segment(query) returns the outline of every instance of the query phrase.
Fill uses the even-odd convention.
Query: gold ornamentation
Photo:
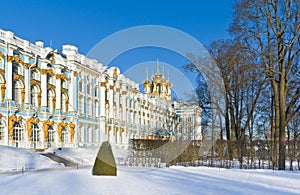
[[[51,89],[55,91],[55,85],[49,84],[47,86],[48,89]]]
[[[8,121],[8,125],[9,135],[10,139],[12,139],[14,126],[14,123],[17,122],[17,118],[15,114],[10,116],[9,115]]]
[[[66,105],[66,113],[68,113],[69,101],[68,97],[66,100],[65,107]]]
[[[4,58],[5,56],[0,50],[0,58]]]
[[[68,94],[66,93],[68,93],[68,89],[64,88],[61,88],[61,92],[64,93]]]
[[[13,79],[18,79],[23,80],[24,78],[24,76],[18,74],[14,74],[13,77]]]
[[[115,89],[114,88],[113,84],[112,86],[111,84],[109,88],[111,89],[109,90],[111,90]]]
[[[46,119],[43,123],[44,138],[46,140],[48,140],[48,130],[49,126],[53,126],[54,125],[54,121],[50,121],[49,118],[47,121]]]
[[[22,106],[24,106],[25,93],[25,89],[22,89],[21,92],[21,98]]]
[[[0,112],[0,120],[3,116]]]
[[[69,124],[67,122],[61,121],[63,122],[59,122],[58,125],[58,133],[59,141],[61,141],[62,135],[62,130]]]
[[[4,103],[5,95],[6,86],[5,85],[1,85],[1,93],[2,103]]]
[[[106,82],[102,82],[100,83],[101,87],[105,87],[106,86]]]
[[[26,127],[28,138],[31,139],[32,133],[32,126],[35,122],[34,123],[34,119],[35,118],[31,117],[27,119],[26,122]]]
[[[55,108],[56,98],[54,96],[52,100],[53,108]]]
[[[116,67],[114,70],[113,77],[117,79],[118,77],[118,71]]]
[[[71,122],[69,123],[70,133],[71,142],[73,142],[74,138],[75,130],[75,124]]]
[[[56,74],[56,79],[60,79],[69,80],[65,74]]]
[[[40,89],[40,91],[37,98],[38,98],[38,106],[40,109],[41,101],[41,95],[42,91]]]
[[[76,77],[78,73],[79,72],[75,71],[73,73],[74,77]]]

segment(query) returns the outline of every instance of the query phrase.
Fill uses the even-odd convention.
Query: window
[[[65,127],[62,131],[62,135],[61,140],[62,142],[67,143],[69,142],[69,134],[66,128]]]
[[[79,136],[79,140],[80,142],[84,142],[84,127],[82,126],[80,127]]]
[[[36,80],[40,80],[39,73],[37,70],[31,70],[31,78]]]
[[[79,87],[78,85],[79,89],[79,92],[83,92],[83,82],[81,81],[79,81]]]
[[[41,128],[40,130],[39,126],[34,124],[32,127],[33,129],[32,133],[32,137],[31,140],[35,142],[39,142],[40,140],[41,132]]]
[[[62,88],[68,89],[67,88],[67,84],[66,80],[62,79],[61,82]]]
[[[22,68],[18,63],[14,62],[13,62],[12,66],[13,64],[12,71],[15,75],[16,74],[22,75]]]
[[[98,101],[95,101],[94,106],[95,106],[94,110],[95,112],[95,116],[98,117],[99,117],[99,113],[97,112],[99,112],[98,105]]]
[[[90,135],[91,137],[90,133],[91,135],[90,131],[90,127],[88,127],[87,130],[86,135],[87,143],[91,142]]]
[[[84,100],[82,96],[80,96],[79,99],[78,110],[80,114],[83,114],[84,112]]]
[[[97,98],[98,96],[98,87],[95,87],[94,90],[94,97]]]
[[[37,107],[39,106],[38,103],[39,105],[38,99],[39,91],[38,86],[34,85],[33,85],[31,87],[31,104],[33,107]]]
[[[21,82],[18,80],[14,80],[13,83],[13,97],[12,97],[16,104],[20,104],[22,103],[21,100],[21,91],[23,87],[22,86]]]
[[[55,95],[53,91],[52,90],[48,90],[47,96],[48,94],[47,103],[49,111],[49,112],[53,112],[55,104],[54,106],[54,104],[53,100],[55,97]]]
[[[0,120],[0,140],[4,140],[5,138],[5,124],[3,120]]]
[[[25,139],[25,131],[23,126],[21,122],[16,122],[14,125],[13,136],[13,140],[16,141],[24,141]]]
[[[89,83],[87,86],[87,94],[90,95],[91,95],[91,87]]]
[[[48,142],[50,143],[55,141],[55,131],[52,126],[49,126],[48,131]]]
[[[68,111],[66,109],[67,95],[64,93],[63,92],[61,99],[61,108],[63,112],[64,112]]]
[[[87,99],[87,115],[91,116],[92,114],[92,100],[91,99]]]
[[[47,74],[47,83],[50,84],[55,85],[55,83],[54,79],[51,75]]]

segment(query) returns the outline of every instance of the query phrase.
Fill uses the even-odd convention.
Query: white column
[[[101,82],[100,87],[100,116],[101,118],[105,118],[106,115],[105,110],[105,94],[106,84],[105,82]]]
[[[60,77],[56,77],[56,110],[61,110],[61,79]],[[60,68],[59,70],[58,68],[58,72],[56,76],[59,76],[61,72]]]
[[[74,87],[74,83],[77,83],[73,81],[77,78],[73,75],[77,73],[73,72],[70,72],[70,77],[71,79],[69,84],[69,88],[68,93],[69,91],[69,105],[70,105],[68,109],[70,110],[68,111],[72,111],[70,112],[74,111],[75,107],[75,98],[74,98],[76,93],[76,89],[77,89],[75,85]]]
[[[12,75],[13,77],[12,72],[12,62],[8,62],[7,60],[7,73],[6,84],[7,94],[7,98],[9,101],[12,100],[12,83],[13,79]],[[9,56],[13,56],[13,50],[9,48],[8,47],[7,55]]]
[[[46,108],[47,106],[47,97],[48,99],[47,95],[48,97],[47,90],[47,74],[45,73],[43,74],[42,72],[41,77],[41,85],[42,91],[41,104],[42,108]],[[46,68],[47,64],[46,63],[42,63],[42,68],[46,67],[44,68]]]
[[[116,99],[115,101],[116,103],[116,113],[115,115],[117,120],[120,120],[120,88],[119,84],[117,84],[116,89],[115,95]]]
[[[31,95],[30,91],[31,89],[30,85],[31,87],[30,81],[31,79],[29,77],[29,67],[27,68],[25,67],[24,75],[25,89],[25,99],[24,101],[25,105],[28,105],[32,102],[28,102],[30,101],[30,93]],[[29,62],[29,60],[27,56],[24,56],[24,62],[27,63]]]
[[[112,119],[113,117],[114,110],[112,109],[114,108],[113,101],[114,97],[113,99],[114,93],[114,87],[113,80],[109,80],[109,93],[108,91],[109,95],[109,119]]]

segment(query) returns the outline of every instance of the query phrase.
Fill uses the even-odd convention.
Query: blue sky
[[[208,45],[212,40],[228,38],[227,28],[230,22],[232,4],[231,0],[213,0],[209,1],[205,0],[191,1],[158,1],[154,0],[148,1],[116,1],[112,0],[108,1],[96,1],[91,0],[81,1],[61,1],[53,0],[49,1],[37,0],[25,0],[27,1],[16,0],[12,1],[6,0],[1,2],[1,8],[0,29],[13,31],[16,35],[33,42],[37,40],[43,40],[48,47],[52,41],[52,47],[60,49],[62,44],[70,44],[78,46],[80,53],[87,54],[93,46],[106,37],[118,31],[131,27],[142,25],[161,25],[171,27],[187,33],[195,38],[204,45]],[[179,68],[186,63],[186,59],[172,52],[156,48],[147,47],[129,51],[121,55],[114,60],[111,64],[119,66],[122,73],[135,64],[158,59]]]

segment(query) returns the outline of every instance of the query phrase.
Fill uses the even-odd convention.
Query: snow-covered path
[[[0,194],[90,194],[300,194],[300,172],[274,172],[270,170],[231,170],[202,167],[170,167],[172,168],[160,169],[124,168],[118,168],[118,177],[112,177],[108,176],[102,177],[95,177],[91,175],[90,169],[68,169],[26,172],[24,175],[18,174],[11,175],[5,174],[0,175]]]

